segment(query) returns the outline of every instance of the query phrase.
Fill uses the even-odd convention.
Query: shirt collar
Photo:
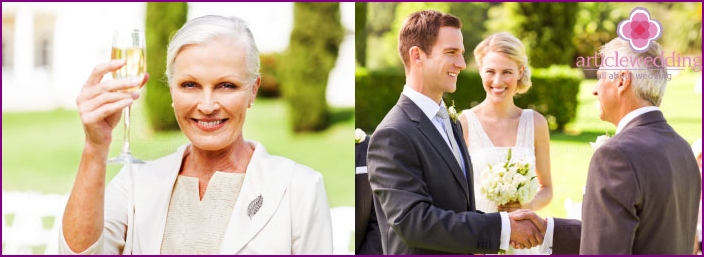
[[[404,88],[402,94],[409,98],[413,102],[420,108],[423,113],[427,116],[429,120],[433,120],[433,119],[437,114],[441,107],[445,106],[443,101],[441,100],[440,105],[430,98],[418,92],[404,84]]]
[[[655,106],[645,106],[647,107],[642,107],[637,109],[630,112],[622,118],[619,122],[615,133],[617,134],[631,121],[637,117],[645,113],[659,110],[659,108]]]

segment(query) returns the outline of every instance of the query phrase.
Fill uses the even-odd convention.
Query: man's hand
[[[534,247],[542,244],[547,226],[547,221],[542,219],[536,214],[529,210],[518,210],[508,214],[509,216],[511,228],[510,242],[513,247],[517,249],[525,249]]]

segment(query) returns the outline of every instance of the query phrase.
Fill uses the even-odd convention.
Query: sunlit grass
[[[69,192],[73,184],[84,141],[84,132],[76,110],[56,110],[44,112],[32,112],[2,113],[2,189],[6,190],[64,194]],[[244,129],[244,139],[259,141],[265,146],[270,154],[285,156],[310,167],[322,173],[331,207],[345,205],[354,205],[353,192],[354,180],[352,170],[354,161],[353,136],[354,112],[352,108],[344,109],[332,109],[335,122],[328,130],[317,133],[293,134],[289,129],[286,104],[280,100],[257,99],[254,109],[249,110]],[[143,160],[155,159],[175,151],[178,146],[188,143],[187,138],[179,131],[153,133],[148,127],[142,102],[138,101],[134,109],[131,133],[132,154]],[[121,123],[114,133],[110,156],[116,156],[119,152],[123,135]],[[121,165],[108,165],[108,181],[117,173]]]

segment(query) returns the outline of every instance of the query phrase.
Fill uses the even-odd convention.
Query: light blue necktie
[[[443,128],[447,137],[448,137],[450,143],[450,147],[456,160],[464,173],[465,173],[462,160],[461,159],[459,147],[457,141],[456,141],[452,130],[452,126],[450,122],[449,115],[447,111],[444,107],[441,107],[436,116],[442,120],[443,124]]]

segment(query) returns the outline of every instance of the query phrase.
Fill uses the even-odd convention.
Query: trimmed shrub
[[[172,101],[167,80],[165,76],[167,46],[171,37],[187,21],[188,4],[184,2],[175,3],[163,2],[147,2],[145,28],[147,51],[147,70],[151,77],[147,83],[146,88],[146,105],[147,115],[152,127],[155,131],[176,130],[180,129],[176,120],[173,109],[171,105]]]
[[[403,70],[396,69],[392,69],[381,71],[368,71],[363,68],[357,68],[355,75],[355,126],[364,130],[369,134],[373,132],[389,110],[396,104],[405,83],[405,75]]]
[[[367,7],[368,3],[364,2],[355,2],[355,54],[357,63],[364,68],[366,64],[367,32],[366,26],[367,20]]]
[[[566,124],[574,120],[576,116],[577,98],[580,83],[583,78],[581,71],[564,66],[553,66],[546,69],[533,69],[532,81],[533,85],[527,93],[519,96],[515,99],[516,105],[522,108],[530,108],[544,115],[548,121],[551,129],[563,130]],[[356,107],[355,123],[357,127],[371,133],[398,100],[405,82],[405,74],[399,70],[368,71],[358,67],[355,78],[356,85],[355,96]],[[464,71],[459,74],[456,93],[445,94],[444,100],[449,106],[454,100],[457,111],[472,108],[484,100],[486,93],[483,88],[481,78],[476,71]]]
[[[294,24],[290,39],[290,45],[283,57],[283,61],[279,63],[283,95],[288,103],[293,131],[297,132],[306,131],[318,131],[326,128],[329,114],[325,95],[329,73],[334,66],[344,31],[340,21],[340,10],[339,3],[322,2],[309,3],[295,2],[294,7]]]
[[[276,71],[276,68],[279,57],[279,53],[268,53],[264,54],[260,54],[261,65],[260,69],[261,81],[257,96],[264,98],[278,98],[281,94],[279,87],[278,75]]]

